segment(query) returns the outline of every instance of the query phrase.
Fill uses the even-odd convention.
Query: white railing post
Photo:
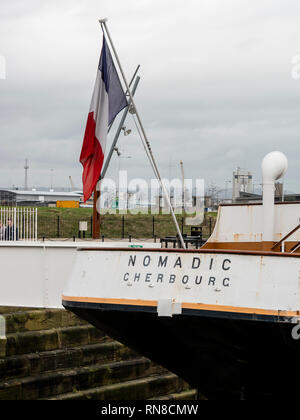
[[[38,225],[37,224],[37,207],[35,210],[35,238],[36,242],[38,238],[37,229]]]
[[[16,212],[16,208],[13,208],[13,240],[17,240],[17,223]]]
[[[8,240],[12,241],[21,240],[37,241],[38,237],[37,208],[24,208],[16,207],[12,208],[4,207],[0,209],[0,221],[1,223],[0,240]],[[9,219],[12,223],[8,224]]]

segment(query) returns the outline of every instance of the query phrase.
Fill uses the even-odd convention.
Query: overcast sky
[[[98,17],[108,17],[108,25],[128,80],[139,63],[141,80],[136,96],[136,102],[163,177],[180,177],[179,161],[183,160],[186,178],[204,178],[207,185],[213,183],[223,188],[237,166],[252,171],[257,184],[261,182],[260,169],[261,161],[265,154],[273,150],[281,150],[289,158],[289,169],[285,178],[285,188],[299,193],[300,158],[299,153],[300,125],[300,79],[292,77],[292,58],[300,54],[300,0],[186,0],[90,0],[86,2],[75,0],[13,0],[0,3],[0,54],[6,61],[6,80],[0,79],[0,186],[24,186],[24,159],[29,159],[29,183],[31,187],[50,186],[52,168],[54,186],[68,187],[70,174],[77,187],[81,186],[81,168],[79,156],[101,48],[102,38]],[[120,137],[119,147],[123,154],[123,159],[113,158],[107,177],[115,177],[118,169],[128,169],[129,178],[138,177],[149,178],[153,176],[131,118],[125,124],[132,129],[132,135]]]

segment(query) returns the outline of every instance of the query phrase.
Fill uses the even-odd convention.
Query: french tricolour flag
[[[100,177],[101,171],[103,164],[106,142],[108,128],[111,124],[118,113],[128,105],[127,101],[116,70],[107,43],[103,35],[103,44],[91,103],[87,121],[83,143],[80,157],[80,161],[83,166],[83,176],[82,174],[84,201],[89,199]]]

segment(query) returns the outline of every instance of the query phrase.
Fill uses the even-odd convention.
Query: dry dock
[[[178,377],[160,366],[141,356],[75,316],[66,310],[54,309],[31,309],[10,307],[0,307],[1,326],[0,339],[0,400],[35,400],[39,399],[56,400],[80,400],[84,399],[101,400],[192,399],[196,399],[196,391],[190,388],[188,384]]]

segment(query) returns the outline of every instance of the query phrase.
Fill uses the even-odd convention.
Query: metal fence
[[[101,217],[100,236],[105,239],[125,239],[130,237],[135,238],[159,238],[171,235],[176,235],[176,230],[171,217],[158,215],[145,217],[137,215],[133,216],[121,215],[106,215]],[[41,239],[69,239],[73,238],[92,239],[92,229],[93,219],[91,215],[86,216],[71,214],[73,216],[61,214],[46,214],[48,215],[39,214],[38,223],[38,238]],[[207,238],[210,236],[215,224],[215,218],[210,217],[206,217],[202,227],[203,237]],[[182,234],[191,235],[191,227],[185,225],[183,216],[177,218]],[[85,230],[80,230],[80,224],[85,221]]]
[[[49,212],[45,213],[39,209],[31,207],[0,207],[0,241],[9,240],[24,240],[33,241],[45,239],[53,239],[66,240],[78,238],[85,239],[92,239],[92,231],[93,219],[91,214],[84,215],[73,212],[64,214],[64,212],[55,213]],[[173,221],[169,215],[106,215],[101,217],[101,225],[100,230],[102,240],[108,239],[145,238],[162,238],[168,236],[176,235],[176,230]],[[203,234],[203,238],[207,238],[210,236],[215,224],[215,218],[207,216],[205,216],[201,229]],[[177,220],[183,235],[191,235],[191,227],[184,224],[184,218],[178,215]]]
[[[40,214],[38,220],[38,238],[41,239],[63,239],[80,238],[84,238],[88,239],[92,238],[92,216],[88,216],[86,217],[78,215],[78,216],[71,215],[55,214]],[[81,221],[86,221],[86,231],[80,231],[80,225],[79,225]]]
[[[14,241],[21,240],[36,241],[38,236],[37,213],[37,208],[11,207],[0,207],[0,240],[4,241]]]

